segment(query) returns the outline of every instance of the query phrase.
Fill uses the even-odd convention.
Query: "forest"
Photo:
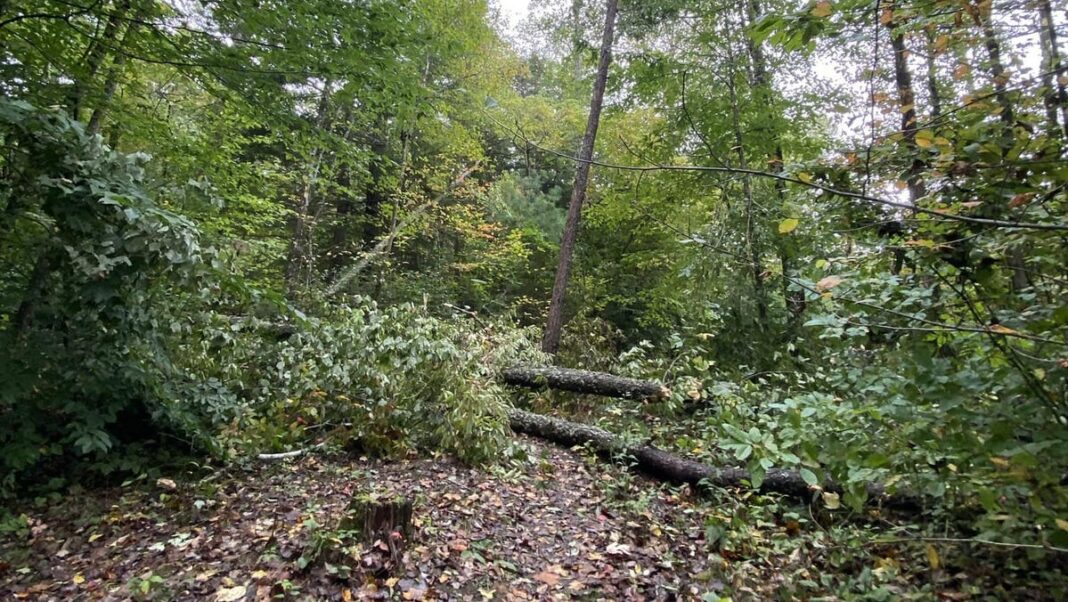
[[[23,600],[1061,600],[1068,599],[1068,64],[1068,4],[1063,0],[0,0],[0,599]]]

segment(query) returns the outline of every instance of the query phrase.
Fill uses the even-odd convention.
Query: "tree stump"
[[[339,525],[339,531],[348,532],[359,538],[359,542],[370,548],[364,555],[362,561],[364,568],[381,575],[395,572],[402,566],[403,550],[411,536],[412,502],[402,496],[381,497],[374,494],[357,496],[349,504]]]

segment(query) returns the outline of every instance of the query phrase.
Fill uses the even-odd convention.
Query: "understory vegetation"
[[[509,430],[509,408],[518,407],[586,423],[714,466],[746,468],[749,487],[736,491],[661,487],[582,453],[603,512],[700,532],[700,574],[673,576],[687,588],[674,590],[653,579],[642,595],[851,599],[1064,599],[1068,592],[1068,234],[1068,74],[1062,56],[1068,16],[1058,0],[775,0],[537,1],[515,22],[484,0],[259,1],[17,0],[0,3],[0,495],[0,528],[12,540],[36,537],[31,508],[139,478],[256,465],[261,455],[456,459],[508,483],[553,471]],[[498,376],[507,367],[551,364],[659,382],[671,391],[664,399],[638,401],[509,389]],[[811,488],[807,500],[758,493],[767,473],[794,470]],[[870,486],[920,501],[907,513],[880,508]],[[168,599],[149,575],[132,587],[134,597]],[[783,567],[774,592],[754,587],[769,574],[756,560]],[[558,349],[551,341],[553,305],[565,316]],[[606,78],[603,112],[595,91]],[[584,126],[593,158],[582,156]]]

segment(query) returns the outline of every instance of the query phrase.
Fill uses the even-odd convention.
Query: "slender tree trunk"
[[[372,159],[369,168],[370,178],[365,192],[364,216],[366,221],[363,233],[363,239],[365,246],[371,246],[379,237],[383,231],[381,209],[387,198],[384,182],[387,172],[384,164],[388,159],[389,146],[388,135],[388,120],[383,117],[371,142]]]
[[[1016,141],[1013,131],[1015,120],[1015,110],[1008,93],[1009,78],[1001,56],[1001,47],[992,17],[993,7],[990,3],[985,11],[981,8],[975,14],[975,19],[981,27],[984,45],[987,50],[989,62],[989,70],[995,93],[995,100],[1000,109],[999,117],[1003,125],[1002,142],[1002,153],[1006,155]],[[1004,261],[1011,273],[1010,282],[1013,291],[1020,292],[1031,286],[1026,266],[1026,253],[1020,245],[1008,247]]]
[[[34,315],[46,288],[50,267],[49,255],[51,250],[45,248],[37,258],[30,276],[25,292],[14,317],[14,325],[16,337],[22,338],[32,325]]]
[[[926,50],[927,84],[930,107],[931,111],[931,120],[938,119],[942,113],[941,104],[941,93],[938,80],[938,73],[936,61],[935,38],[933,29],[929,27],[925,29]]]
[[[1046,100],[1047,114],[1055,131],[1057,123],[1057,108],[1060,108],[1061,126],[1064,137],[1068,140],[1068,93],[1063,82],[1066,72],[1061,59],[1050,0],[1036,0],[1040,21],[1040,34],[1042,50],[1044,61],[1042,71],[1052,71],[1056,81],[1055,88],[1052,83],[1047,87],[1048,93]]]
[[[750,264],[750,268],[757,308],[758,326],[761,331],[766,329],[768,314],[768,305],[764,282],[761,256],[755,240],[753,194],[751,178],[747,173],[742,178],[743,195],[746,215],[745,238]],[[744,170],[748,169],[747,159],[744,147],[744,138],[741,126],[741,119],[735,81],[735,58],[732,50],[728,59],[730,64],[728,85],[727,86],[731,105],[732,127],[739,167]]]
[[[124,73],[126,61],[126,55],[125,50],[132,38],[136,33],[139,23],[147,10],[147,4],[141,4],[136,10],[133,18],[126,26],[121,39],[117,44],[117,49],[113,57],[111,66],[107,73],[101,98],[92,113],[86,129],[92,135],[99,134],[105,116],[118,88],[118,84]]]
[[[560,249],[560,256],[553,289],[546,328],[542,342],[542,351],[555,354],[559,346],[563,320],[564,303],[585,196],[603,101],[609,66],[611,62],[615,22],[617,14],[617,0],[606,0],[606,14],[597,73],[593,88],[587,125],[579,155],[577,169]]]
[[[87,89],[92,86],[92,82],[107,57],[107,45],[112,43],[116,38],[118,29],[130,6],[130,1],[126,0],[115,6],[106,24],[99,40],[91,40],[85,54],[85,76],[75,81],[69,101],[71,118],[78,119],[85,97]]]
[[[766,126],[767,136],[772,144],[767,156],[771,173],[781,173],[784,168],[784,155],[780,132],[776,125],[778,116],[774,111],[772,80],[767,65],[767,60],[760,43],[748,36],[748,49],[752,65],[752,87],[759,92],[758,98],[766,110]],[[791,331],[798,322],[805,309],[805,300],[804,291],[790,291],[789,284],[792,273],[791,255],[786,237],[780,237],[777,244],[780,263],[783,275],[781,290],[784,304],[792,318],[786,332]],[[752,26],[762,15],[762,8],[758,0],[749,0],[746,6],[748,26]],[[784,181],[776,180],[774,186],[781,207],[786,204],[786,190]]]
[[[984,15],[981,7],[975,17],[982,30],[983,42],[988,54],[990,74],[994,88],[995,99],[1000,109],[999,117],[1004,125],[1003,141],[1006,149],[1010,148],[1013,141],[1013,135],[1012,130],[1015,120],[1013,107],[1008,95],[1008,77],[1001,56],[1001,46],[992,21],[992,4],[988,4]]]
[[[908,51],[905,42],[905,35],[898,23],[892,18],[885,23],[889,31],[893,51],[895,82],[898,91],[899,107],[902,115],[901,126],[903,138],[913,160],[906,179],[910,200],[913,204],[927,193],[921,175],[925,164],[920,157],[920,151],[916,143],[916,130],[917,120],[916,101],[911,72],[907,61]]]
[[[576,82],[581,81],[582,75],[582,55],[581,51],[583,34],[582,29],[581,15],[583,2],[582,0],[572,0],[571,9],[571,24],[572,28],[571,35],[571,46],[573,66],[573,77]]]
[[[313,234],[313,207],[315,200],[315,187],[323,158],[323,148],[317,148],[313,153],[313,158],[304,181],[291,221],[291,237],[284,276],[286,295],[292,298],[300,287],[302,278],[311,273],[310,241]],[[331,80],[326,80],[316,113],[316,126],[322,129],[325,125],[329,103]]]

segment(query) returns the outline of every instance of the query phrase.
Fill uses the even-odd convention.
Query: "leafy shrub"
[[[74,460],[99,472],[135,470],[162,439],[185,442],[192,450],[223,456],[231,452],[261,451],[303,442],[321,429],[334,429],[339,441],[351,440],[378,453],[421,447],[452,452],[468,462],[488,462],[502,447],[507,427],[503,395],[492,377],[501,364],[534,353],[528,334],[501,323],[481,333],[466,323],[434,318],[410,305],[382,309],[359,297],[349,306],[327,306],[318,317],[305,317],[271,294],[250,290],[227,272],[218,252],[201,246],[201,234],[192,222],[163,208],[162,201],[172,191],[145,180],[145,156],[116,153],[64,114],[0,100],[0,128],[5,150],[1,165],[7,184],[0,193],[3,212],[0,268],[0,495],[59,472]],[[282,316],[296,316],[296,331],[282,337],[272,326]],[[249,315],[274,316],[268,325]]]
[[[312,429],[330,428],[341,442],[350,441],[372,452],[395,452],[413,448],[442,450],[473,464],[490,461],[504,448],[507,431],[505,396],[494,377],[500,367],[537,354],[531,333],[500,324],[483,332],[471,329],[471,323],[436,318],[411,305],[380,308],[367,299],[355,298],[350,305],[335,307],[319,318],[307,318],[293,335],[276,343],[255,334],[231,347],[231,367],[240,367],[250,410],[230,431],[236,442],[253,449],[266,445],[278,449],[298,444],[308,438]]]
[[[187,381],[172,363],[165,344],[172,323],[165,309],[178,297],[193,297],[210,291],[201,290],[211,250],[202,249],[193,223],[164,209],[146,192],[142,155],[125,155],[106,148],[80,124],[58,112],[38,110],[22,102],[4,101],[0,103],[0,134],[4,142],[3,170],[7,181],[0,198],[3,208],[0,290],[0,420],[1,490],[10,490],[20,472],[44,468],[43,461],[71,455],[101,459],[125,440],[144,437],[138,431],[151,421],[178,424],[186,421],[165,398],[180,396]]]

